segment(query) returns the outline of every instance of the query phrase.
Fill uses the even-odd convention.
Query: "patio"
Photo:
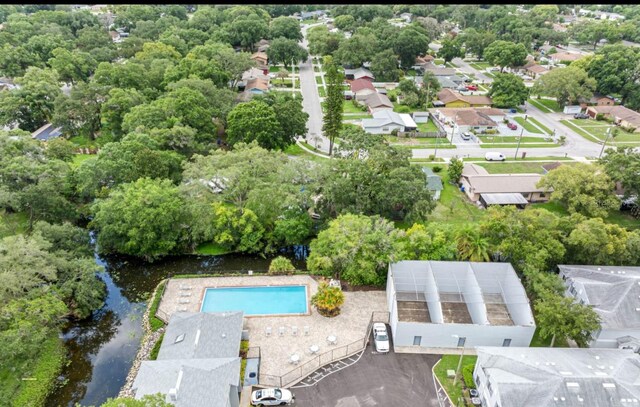
[[[313,358],[309,348],[314,345],[318,346],[318,355],[362,339],[373,311],[387,312],[385,291],[362,291],[360,292],[344,292],[345,300],[339,316],[332,318],[323,317],[309,304],[310,315],[306,315],[245,317],[244,327],[249,330],[249,347],[259,347],[261,355],[260,368],[260,382],[269,375],[281,376],[295,368],[290,359],[296,353],[299,357],[298,365],[302,365]],[[213,277],[169,280],[158,310],[158,317],[168,320],[174,312],[199,312],[205,289],[211,287],[282,285],[307,285],[309,300],[317,291],[318,284],[312,277],[304,275],[286,276],[261,276],[223,277]],[[328,344],[327,337],[331,335],[336,336],[337,341],[336,345]],[[271,334],[267,337],[266,330],[271,327]],[[284,327],[284,334],[280,336],[280,327]],[[309,326],[309,332],[305,335],[305,326]],[[293,327],[297,327],[297,334],[293,335]]]

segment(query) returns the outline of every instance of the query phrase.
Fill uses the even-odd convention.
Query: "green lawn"
[[[554,100],[541,98],[542,99],[531,98],[527,101],[540,109],[544,112],[562,112],[563,108]]]
[[[417,127],[419,132],[436,132],[439,130],[438,129],[434,122],[430,118],[427,122],[423,123],[417,123]]]
[[[630,230],[640,229],[640,220],[634,218],[626,213],[617,210],[609,212],[611,213],[604,220],[605,222],[619,225]],[[556,202],[548,202],[546,203],[539,203],[531,204],[532,207],[543,208],[548,210],[559,216],[568,216],[569,212],[560,204]]]
[[[343,103],[343,113],[361,113],[366,112],[366,110],[362,110],[360,107],[354,106],[353,102],[345,100]]]
[[[416,144],[414,143],[420,144],[424,144],[433,146],[437,145],[441,148],[446,145],[450,145],[449,141],[443,138],[436,138],[416,137],[414,138],[400,137],[388,135],[384,138],[391,143]]]
[[[478,164],[486,169],[490,173],[537,173],[542,174],[543,170],[542,166],[546,163],[522,162],[501,162],[491,163],[487,162]]]
[[[315,76],[316,83],[320,85],[324,82],[322,82],[322,77],[320,76]]]
[[[446,391],[453,405],[464,405],[458,402],[463,395],[463,370],[466,365],[475,365],[478,356],[463,356],[460,370],[455,387],[453,384],[454,378],[447,377],[447,370],[452,370],[456,371],[460,359],[460,355],[443,355],[441,359],[434,367],[433,371],[436,376]]]
[[[292,144],[284,150],[284,153],[288,155],[292,155],[296,156],[306,154],[305,150],[304,150],[297,144]]]
[[[208,255],[221,255],[229,253],[226,249],[222,248],[221,246],[213,242],[205,243],[198,246],[195,251],[195,254]]]
[[[618,127],[613,127],[605,122],[601,122],[589,119],[581,120],[572,119],[570,120],[561,120],[560,122],[585,138],[591,141],[598,142],[604,142],[607,138],[607,131],[610,127],[618,129],[618,135],[614,138],[609,138],[606,144],[616,144],[620,143],[621,145],[628,144],[640,143],[640,134],[636,133],[629,133]]]
[[[454,63],[450,61],[445,64],[446,67],[454,68],[458,68],[458,66],[454,64]]]
[[[550,142],[548,143],[526,144],[520,144],[521,150],[529,148],[547,148],[560,147],[560,145]],[[489,149],[490,148],[517,148],[519,144],[515,143],[511,144],[512,143],[489,143],[485,144],[481,144],[480,147]],[[520,151],[519,154],[520,156]]]
[[[418,111],[425,111],[424,106],[425,105],[418,107],[412,107],[400,104],[401,103],[396,102],[392,102],[394,106],[393,110],[394,112],[398,112],[398,109],[401,107],[405,108],[408,107],[409,109],[409,113],[415,112]]]
[[[551,343],[552,337],[546,338],[541,338],[539,335],[539,329],[537,327],[531,342],[530,347],[548,347]],[[565,338],[560,339],[556,338],[556,340],[554,344],[554,348],[568,348],[569,346]]]
[[[436,149],[436,143],[428,144],[418,143],[414,144],[400,143],[398,144],[393,144],[394,147],[402,149],[411,149],[409,150],[418,149]],[[437,146],[437,150],[446,149],[454,149],[458,148],[454,145],[451,145],[447,143],[439,144]]]
[[[484,71],[488,68],[492,67],[494,65],[489,64],[488,62],[480,61],[475,61],[477,62],[472,62],[468,64],[475,69],[480,71]]]
[[[518,136],[479,136],[480,140],[484,143],[490,143],[494,144],[503,143],[518,143]],[[527,136],[523,136],[521,142],[522,143],[545,143],[556,144],[552,142],[547,142],[543,137]]]
[[[436,65],[443,65],[444,63],[444,59],[438,58],[437,58],[433,60],[435,66]]]
[[[95,140],[91,140],[89,137],[83,136],[76,136],[71,138],[70,137],[69,141],[79,147],[88,148],[97,148],[98,146]]]
[[[0,213],[0,238],[17,234],[21,234],[25,233],[29,225],[28,216],[26,212],[8,213],[3,209]]]
[[[442,164],[443,170],[438,174],[442,179],[444,188],[438,201],[436,207],[429,217],[429,222],[447,223],[453,226],[461,225],[472,222],[476,222],[483,218],[486,212],[477,208],[474,204],[470,202],[465,194],[461,192],[457,186],[453,185],[448,182],[447,166]]]
[[[486,75],[486,76],[491,78],[495,78],[495,74],[494,73],[486,72],[483,74]]]
[[[314,66],[314,72],[320,72],[320,70],[318,66]]]
[[[278,66],[269,66],[269,73],[275,73],[279,72],[282,68]]]
[[[524,159],[519,158],[516,160],[514,160],[512,155],[507,156],[506,161],[573,161],[573,159],[569,157],[563,157],[561,156],[557,157],[553,156],[535,157],[528,157]],[[496,162],[487,162],[484,157],[463,157],[464,162],[469,162],[478,161],[490,163],[498,163]]]
[[[536,119],[533,117],[529,116],[527,120],[533,123],[543,130],[545,133],[549,135],[553,133],[549,128],[545,126]]]
[[[410,69],[406,71],[406,76],[416,76],[417,74],[417,73],[414,69]]]
[[[573,125],[569,120],[561,120],[560,123],[561,123],[586,139],[590,141],[596,142],[601,141],[597,139],[597,138],[590,134],[584,131],[581,127]]]
[[[372,115],[365,113],[361,113],[363,114],[344,114],[343,116],[343,120],[348,120],[365,119],[369,119],[373,117]]]
[[[535,126],[531,124],[528,120],[526,121],[525,122],[524,117],[514,117],[514,121],[516,121],[519,125],[523,126],[525,130],[531,133],[543,134],[542,130],[539,129]]]
[[[83,162],[92,157],[94,157],[97,155],[85,154],[76,154],[73,158],[71,165],[73,167],[77,167]]]
[[[326,97],[326,91],[324,87],[323,86],[319,86],[317,87],[318,91],[320,97]]]

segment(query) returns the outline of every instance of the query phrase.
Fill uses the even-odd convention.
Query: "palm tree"
[[[315,306],[320,314],[326,317],[333,317],[339,315],[340,311],[340,307],[344,302],[344,295],[342,291],[339,287],[331,287],[325,282],[320,282],[317,293],[311,298],[311,304]]]
[[[477,228],[470,226],[466,226],[458,231],[456,234],[456,239],[458,251],[458,258],[461,260],[467,260],[475,262],[490,261],[489,250],[489,242],[486,238],[482,236]]]

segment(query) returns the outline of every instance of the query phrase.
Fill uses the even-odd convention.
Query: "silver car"
[[[268,388],[257,390],[252,392],[251,399],[251,406],[267,406],[286,405],[291,404],[295,397],[292,392],[286,389],[276,388]]]

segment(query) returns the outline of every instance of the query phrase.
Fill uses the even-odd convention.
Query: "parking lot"
[[[359,361],[353,365],[329,375],[313,386],[291,389],[296,397],[295,405],[306,407],[353,407],[376,406],[413,407],[417,406],[426,407],[439,407],[432,375],[432,367],[439,359],[440,355],[412,354],[395,354],[391,343],[391,352],[384,354],[376,354],[372,336],[367,348]]]

